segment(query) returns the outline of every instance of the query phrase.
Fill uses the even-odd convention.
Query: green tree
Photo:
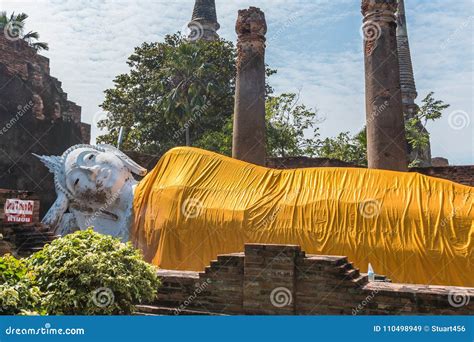
[[[334,138],[327,138],[322,141],[322,145],[318,151],[318,156],[326,158],[337,159],[357,165],[365,166],[367,165],[366,150],[367,143],[366,136],[365,126],[359,133],[352,137],[349,132],[343,132]]]
[[[38,32],[30,31],[25,34],[25,23],[28,16],[26,13],[21,13],[17,14],[13,13],[8,17],[7,12],[3,11],[0,14],[0,28],[5,34],[13,39],[22,39],[25,41],[33,48],[37,51],[44,50],[49,50],[48,44],[44,42],[38,42],[39,38]]]
[[[105,91],[105,100],[101,106],[108,114],[107,118],[99,122],[99,126],[107,129],[108,133],[98,138],[99,142],[115,143],[121,126],[127,128],[122,148],[157,154],[162,154],[172,147],[192,142],[193,146],[201,147],[209,141],[209,135],[220,132],[232,116],[233,108],[233,97],[235,86],[235,52],[233,44],[222,39],[211,42],[204,41],[188,42],[182,35],[176,34],[165,37],[164,43],[145,43],[136,49],[128,61],[130,68],[129,73],[117,76],[114,81],[115,87]]]
[[[281,95],[269,97],[266,102],[266,120],[267,142],[267,156],[272,157],[303,156],[312,157],[316,155],[321,142],[319,136],[317,124],[321,122],[318,116],[317,111],[306,107],[304,104],[299,104],[299,95],[292,93],[285,93]]]
[[[426,148],[429,142],[429,133],[426,127],[428,122],[437,120],[441,118],[443,110],[447,109],[450,105],[445,103],[441,100],[433,99],[434,92],[429,92],[422,101],[422,104],[415,113],[410,116],[405,118],[405,128],[408,145],[411,150]],[[319,152],[320,157],[334,158],[359,165],[367,166],[366,153],[367,147],[366,126],[357,134],[351,137],[349,132],[340,133],[337,137],[325,139]],[[419,161],[415,160],[410,163],[410,166],[416,166]]]
[[[114,88],[105,91],[105,100],[101,106],[108,114],[106,119],[99,122],[99,127],[108,129],[108,133],[98,138],[99,142],[115,144],[121,126],[126,128],[125,138],[121,148],[161,155],[171,148],[185,144],[203,148],[227,155],[231,154],[233,122],[233,114],[236,70],[235,61],[236,56],[233,44],[222,39],[211,42],[205,41],[189,42],[179,34],[166,36],[163,43],[145,43],[136,49],[128,61],[130,72],[116,76]],[[299,103],[299,97],[295,94],[283,94],[279,96],[272,96],[273,90],[267,81],[266,88],[267,101],[266,108],[267,132],[267,148],[269,156],[278,156],[315,155],[319,141],[316,125],[318,121],[317,112]],[[267,79],[277,71],[266,67]]]
[[[278,96],[268,96],[266,103],[266,135],[267,139],[266,143],[267,155],[271,157],[306,156],[315,156],[321,142],[319,138],[318,127],[315,125],[320,122],[317,111],[308,108],[303,104],[300,105],[298,95],[293,93],[286,93]],[[225,155],[231,155],[232,149],[232,135],[233,125],[232,118],[229,118],[227,122],[220,131],[210,132],[206,133],[201,139],[201,145],[207,149],[212,150]]]
[[[189,123],[192,119],[203,115],[208,109],[213,98],[221,99],[221,95],[226,95],[226,87],[221,87],[217,83],[219,74],[221,70],[217,64],[210,61],[203,53],[206,43],[202,42],[195,43],[182,43],[172,50],[166,64],[162,69],[165,74],[172,77],[163,77],[159,79],[159,86],[157,90],[162,94],[159,104],[164,110],[166,119],[171,120],[177,119],[180,126],[184,127],[186,134],[186,145],[190,146]],[[226,81],[226,78],[220,81]]]
[[[412,116],[406,117],[405,126],[407,141],[411,150],[421,150],[427,147],[431,136],[426,128],[428,122],[437,120],[441,118],[443,111],[451,106],[440,100],[433,99],[434,92],[429,92],[422,101],[422,105],[418,109]],[[411,161],[410,166],[415,166],[419,165],[419,160],[416,159]]]

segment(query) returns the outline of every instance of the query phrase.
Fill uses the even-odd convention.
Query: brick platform
[[[0,233],[2,237],[0,240],[0,256],[8,253],[20,257],[26,257],[37,251],[41,250],[45,244],[49,243],[58,237],[51,231],[50,227],[39,222],[40,204],[39,198],[31,192],[24,191],[0,189]],[[34,200],[33,222],[29,223],[8,223],[4,222],[4,206],[6,199]]]
[[[250,244],[245,246],[245,252],[220,256],[207,267],[204,272],[186,272],[162,270],[158,272],[162,282],[157,303],[146,308],[151,313],[153,307],[160,308],[166,307],[176,314],[185,314],[189,312],[231,314],[312,315],[340,314],[349,315],[461,315],[474,314],[474,288],[401,284],[382,282],[368,282],[367,274],[362,274],[343,256],[305,255],[299,246]]]

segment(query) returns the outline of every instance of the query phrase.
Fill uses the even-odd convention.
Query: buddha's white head
[[[118,199],[122,190],[127,183],[135,183],[133,174],[143,176],[148,172],[115,147],[108,145],[76,145],[65,151],[62,156],[37,156],[49,169],[54,174],[55,186],[58,198],[42,222],[55,226],[70,204],[77,208],[88,208],[86,210],[95,210]]]
[[[69,193],[73,195],[76,201],[86,201],[93,205],[102,205],[112,198],[114,194],[118,193],[126,183],[132,179],[132,173],[125,163],[116,153],[107,152],[102,152],[96,149],[87,147],[82,147],[72,151],[66,156],[64,161],[65,185]]]

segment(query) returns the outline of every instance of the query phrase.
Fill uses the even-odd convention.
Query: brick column
[[[259,8],[251,7],[245,10],[239,10],[236,26],[238,37],[237,47],[238,51],[237,62],[237,72],[234,117],[233,138],[232,157],[259,165],[265,165],[266,152],[265,145],[265,39],[267,28],[264,14]]]
[[[245,244],[245,251],[243,291],[243,308],[245,314],[293,315],[295,311],[295,260],[302,253],[299,246],[287,245],[273,245]]]
[[[397,49],[395,10],[397,10],[397,0],[362,0],[363,27],[364,39],[366,103],[367,137],[367,155],[369,168],[384,169],[400,171],[407,171],[407,157],[402,100],[400,89],[399,65]]]

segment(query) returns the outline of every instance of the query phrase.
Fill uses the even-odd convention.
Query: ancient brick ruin
[[[402,98],[400,87],[399,63],[397,50],[396,27],[396,20],[397,0],[380,1],[362,0],[364,47],[366,114],[367,140],[367,159],[369,168],[402,171],[407,171],[408,160],[405,133]]]
[[[278,157],[276,158],[267,158],[265,166],[270,168],[283,169],[305,168],[316,167],[363,167],[335,159],[323,158],[299,157]],[[462,184],[470,186],[474,186],[474,166],[470,165],[464,166],[442,166],[422,167],[410,168],[408,172],[417,172],[429,176],[445,179]],[[150,155],[132,151],[127,151],[127,155],[144,167],[150,170],[157,164],[161,156]]]
[[[215,0],[196,0],[195,3],[192,15],[192,18],[188,25],[190,32],[188,38],[190,41],[202,40],[200,39],[210,41],[218,39],[220,37],[217,33],[220,27],[219,23],[217,21],[217,16],[216,9]]]
[[[266,153],[265,106],[265,47],[267,27],[264,13],[258,8],[250,7],[249,9],[239,10],[236,25],[236,32],[238,36],[237,47],[237,70],[233,128],[232,156],[237,159],[264,166]]]
[[[8,253],[20,257],[26,257],[37,251],[42,249],[45,244],[50,242],[57,238],[49,227],[40,223],[40,202],[39,197],[31,192],[0,189],[0,256]],[[31,223],[8,223],[5,221],[4,208],[5,200],[13,198],[23,200],[29,200],[34,201],[33,219]]]
[[[349,315],[413,315],[417,314],[456,315],[472,314],[474,310],[474,288],[404,284],[398,284],[387,282],[369,282],[367,274],[362,273],[343,256],[306,255],[298,246],[288,245],[273,245],[247,244],[244,252],[220,256],[201,272],[190,272],[159,270],[162,286],[159,290],[159,300],[152,305],[140,306],[141,314],[229,314],[314,315],[338,314]]]
[[[402,97],[403,111],[405,120],[412,118],[419,109],[415,101],[418,95],[416,88],[411,56],[407,27],[404,0],[398,0],[397,23],[396,35],[397,43],[397,50],[399,63],[400,83],[400,89]],[[414,149],[408,144],[408,150],[410,157],[410,161],[417,159],[420,166],[427,167],[431,166],[431,149],[429,139],[426,147]],[[417,125],[419,130],[425,133],[428,133],[425,127],[420,123]]]
[[[408,172],[417,172],[429,176],[445,179],[468,186],[474,186],[474,166],[470,165],[463,166],[442,166],[420,167],[409,168]],[[344,162],[335,159],[300,157],[289,157],[287,158],[268,158],[266,166],[272,168],[285,169],[317,167],[362,167],[360,166]]]
[[[4,35],[0,35],[0,184],[0,188],[34,191],[41,197],[43,208],[47,209],[54,199],[55,195],[52,179],[49,173],[32,154],[51,155],[60,155],[70,146],[81,143],[90,143],[90,125],[81,122],[81,107],[68,100],[67,94],[63,91],[61,82],[50,75],[49,60],[40,55],[23,40],[8,40]]]

